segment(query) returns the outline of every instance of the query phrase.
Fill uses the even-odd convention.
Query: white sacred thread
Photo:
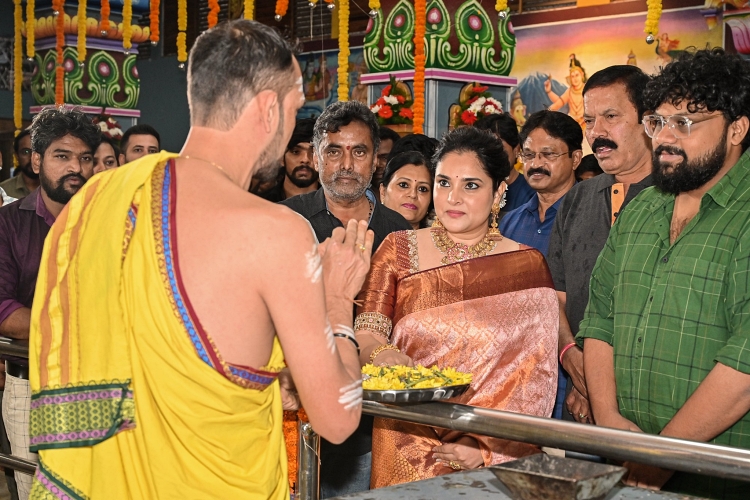
[[[358,380],[340,389],[341,395],[338,402],[343,405],[346,410],[349,410],[362,404],[363,394],[362,384],[361,380]]]
[[[303,104],[304,104],[306,100],[303,81],[303,77],[301,76],[300,76],[295,83],[298,85],[301,96],[300,99]]]
[[[304,255],[307,260],[306,277],[311,279],[312,283],[317,283],[320,279],[322,275],[323,268],[322,261],[317,249],[317,245],[313,244],[312,250]]]
[[[326,320],[325,334],[326,336],[327,345],[332,354],[335,352],[336,348],[335,337],[334,337],[332,328],[329,322]]]

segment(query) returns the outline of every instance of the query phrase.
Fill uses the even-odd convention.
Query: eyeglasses
[[[556,160],[563,155],[567,155],[571,156],[571,152],[570,151],[561,153],[545,152],[522,152],[519,156],[524,163],[528,163],[533,161],[537,156],[541,156],[544,160],[548,162],[552,162]]]
[[[721,114],[716,114],[700,120],[694,120],[683,115],[671,115],[667,116],[655,115],[644,115],[643,120],[645,131],[648,137],[653,138],[659,134],[665,126],[670,130],[676,139],[685,139],[689,137],[692,125],[706,121],[714,118],[724,116]]]

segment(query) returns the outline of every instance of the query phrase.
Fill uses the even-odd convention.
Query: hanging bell
[[[335,8],[335,7],[334,3],[328,3],[327,6],[329,10],[333,11]]]
[[[158,43],[158,41],[152,40],[151,43],[152,46],[156,46]]]
[[[52,13],[54,17],[58,17],[60,13],[59,11],[55,10],[53,10],[53,13]]]
[[[34,60],[34,57],[28,57],[25,59],[29,62],[34,62],[35,58]]]
[[[646,43],[648,44],[652,44],[655,42],[655,38],[653,34],[649,34],[646,38]]]
[[[313,2],[309,2],[308,5],[310,9],[311,7],[311,9],[315,7],[315,3]]]
[[[376,9],[373,9],[369,11],[368,15],[372,18],[374,19],[377,18],[378,12]]]
[[[278,14],[277,13],[274,17],[274,19],[277,21],[275,22],[280,22],[282,20],[282,16]]]
[[[85,66],[85,62],[79,62],[79,68],[83,69]]]
[[[184,62],[180,62],[178,65],[178,67],[180,70],[184,70],[185,68],[185,64]]]
[[[501,19],[505,19],[507,17],[507,13],[506,11],[502,11],[498,14]]]
[[[131,49],[127,48],[124,50],[124,54],[127,55],[129,55],[131,51],[129,50]]]
[[[101,35],[106,37],[108,35],[108,31],[106,30],[101,30],[100,33]]]

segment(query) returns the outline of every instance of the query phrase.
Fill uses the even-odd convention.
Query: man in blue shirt
[[[581,162],[583,134],[577,122],[569,116],[559,112],[544,110],[531,115],[524,125],[520,133],[524,177],[536,194],[524,204],[506,214],[501,221],[499,228],[502,234],[515,241],[536,248],[546,256],[557,210],[564,196],[576,182],[575,170]]]
[[[528,202],[506,214],[499,226],[500,232],[509,239],[535,248],[546,256],[557,210],[566,194],[576,183],[575,172],[583,157],[582,148],[583,134],[580,125],[569,115],[554,111],[544,110],[531,115],[520,132],[524,176],[536,193]],[[560,367],[556,400],[553,414],[553,418],[562,418],[563,405],[565,400],[566,384],[565,374]]]

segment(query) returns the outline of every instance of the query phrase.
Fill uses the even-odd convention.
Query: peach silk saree
[[[558,302],[550,274],[542,254],[532,248],[477,258],[436,268],[419,271],[416,235],[412,230],[390,234],[373,257],[372,268],[359,298],[363,303],[357,314],[366,313],[394,326],[389,340],[420,365],[450,367],[474,374],[470,390],[451,402],[545,417],[549,417],[553,409],[557,379],[557,343],[559,312]],[[425,479],[453,471],[432,457],[432,447],[457,441],[463,433],[386,419],[376,419],[373,434],[373,464],[371,488]],[[471,435],[479,442],[485,466],[539,453],[540,449],[532,445],[481,436]]]

